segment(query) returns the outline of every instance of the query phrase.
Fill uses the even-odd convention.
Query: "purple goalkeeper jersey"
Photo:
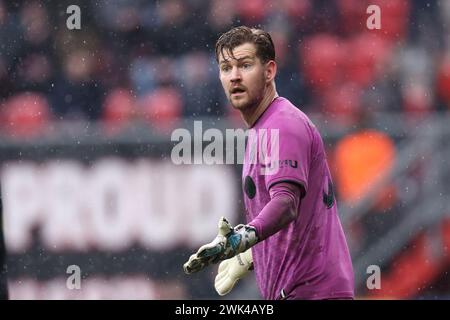
[[[301,186],[303,191],[296,219],[283,229],[257,244],[252,249],[257,282],[264,299],[309,299],[354,298],[354,277],[351,259],[343,230],[339,218],[333,191],[332,181],[322,140],[318,131],[306,115],[284,98],[277,97],[251,128],[247,143],[243,167],[243,184],[247,223],[255,219],[270,200],[269,189],[278,182],[291,182]]]

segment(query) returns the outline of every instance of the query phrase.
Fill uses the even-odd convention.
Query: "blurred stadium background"
[[[354,264],[356,293],[358,299],[450,299],[450,209],[449,204],[450,182],[450,1],[388,0],[294,0],[270,1],[266,0],[68,1],[0,1],[0,165],[9,288],[11,299],[217,299],[213,286],[216,267],[192,276],[183,275],[182,264],[199,245],[213,238],[218,217],[225,215],[234,223],[243,222],[239,165],[173,165],[170,157],[172,129],[193,127],[193,120],[202,120],[204,128],[242,128],[239,115],[230,108],[221,89],[214,57],[214,44],[219,34],[236,25],[261,26],[273,34],[279,68],[277,79],[278,92],[292,101],[314,120],[325,140],[343,222]],[[247,277],[226,299],[259,299],[254,276]],[[371,3],[381,6],[381,30],[368,30],[366,9]],[[79,265],[82,276],[80,291],[66,288],[67,266]],[[68,30],[66,7],[75,4],[81,8],[81,30]],[[367,289],[368,266],[381,267],[381,289]]]

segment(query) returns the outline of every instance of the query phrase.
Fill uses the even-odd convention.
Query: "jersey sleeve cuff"
[[[302,190],[301,195],[301,199],[302,199],[306,196],[307,190],[307,183],[304,181],[300,179],[294,177],[288,176],[284,177],[279,177],[272,180],[268,182],[267,187],[268,190],[274,185],[278,183],[284,182],[291,183],[298,185],[301,189]]]

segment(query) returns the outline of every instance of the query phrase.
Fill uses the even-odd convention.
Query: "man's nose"
[[[238,67],[233,67],[231,71],[231,76],[230,81],[233,82],[238,82],[242,80],[241,73]]]

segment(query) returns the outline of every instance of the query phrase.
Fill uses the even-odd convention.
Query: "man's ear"
[[[274,60],[270,60],[270,61],[266,63],[266,67],[265,74],[266,82],[270,82],[275,78],[277,70],[277,66],[275,61]]]

